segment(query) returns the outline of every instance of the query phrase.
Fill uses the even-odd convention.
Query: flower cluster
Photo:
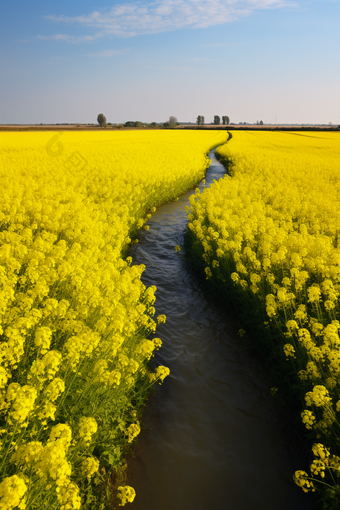
[[[338,439],[340,404],[340,315],[339,311],[340,277],[339,233],[340,229],[340,149],[338,133],[276,133],[262,132],[257,134],[246,132],[234,132],[231,141],[215,150],[218,157],[227,164],[228,174],[202,193],[191,194],[190,201],[191,207],[187,209],[191,239],[205,263],[205,275],[219,285],[227,285],[246,306],[252,307],[260,327],[275,330],[274,338],[281,338],[280,351],[296,372],[306,407],[301,414],[304,425],[340,456],[340,443]],[[326,477],[333,488],[338,486],[320,463],[325,461],[316,458],[311,467],[312,476]],[[299,470],[294,479],[305,491],[313,489],[313,483],[305,472]]]
[[[118,494],[117,494],[119,501],[120,506],[124,506],[128,502],[133,502],[133,501],[135,497],[135,491],[132,487],[128,486],[119,486],[118,489]]]
[[[0,508],[24,508],[23,495],[38,508],[59,507],[64,510],[80,508],[84,479],[90,479],[106,462],[112,471],[119,468],[124,450],[139,432],[136,415],[131,423],[130,412],[145,396],[150,385],[149,360],[161,345],[161,339],[146,340],[166,318],[162,314],[155,319],[155,286],[146,288],[140,279],[145,266],[131,265],[132,259],[126,256],[129,247],[158,205],[175,199],[202,178],[209,163],[208,150],[226,140],[226,132],[156,132],[2,133],[0,180],[0,422],[1,437]],[[121,491],[121,501],[132,501],[134,492],[132,488],[125,487]],[[169,371],[165,368],[152,375],[152,380],[163,380]],[[101,503],[93,500],[93,507],[102,507]]]
[[[27,490],[27,487],[23,480],[18,475],[14,475],[3,480],[0,484],[0,510],[11,510],[17,508],[21,509],[25,509],[26,506],[23,498]]]

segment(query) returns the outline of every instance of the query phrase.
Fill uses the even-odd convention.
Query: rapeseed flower
[[[229,174],[201,193],[192,194],[189,198],[190,205],[187,209],[190,235],[205,264],[205,275],[219,286],[228,281],[232,283],[237,296],[257,317],[259,327],[265,322],[268,333],[268,346],[272,342],[274,354],[280,347],[288,359],[294,358],[293,368],[299,377],[301,393],[308,407],[313,406],[313,410],[303,410],[301,415],[306,428],[313,429],[340,453],[337,439],[338,421],[340,384],[340,345],[339,328],[340,262],[338,234],[340,229],[340,147],[337,133],[301,133],[297,136],[290,133],[264,133],[233,132],[233,138],[215,151],[223,160],[229,162]],[[298,471],[294,480],[306,491],[315,489],[306,472]],[[327,478],[327,472],[318,461],[313,464],[312,472],[323,478]],[[338,489],[329,478],[327,482],[337,494]],[[269,321],[262,320],[266,314]]]
[[[308,480],[308,475],[305,471],[299,470],[297,471],[296,471],[293,477],[294,481],[298,486],[302,488],[302,490],[306,493],[310,491],[314,492],[315,488],[313,482]]]
[[[97,472],[98,472],[99,466],[99,460],[93,457],[89,457],[85,459],[84,459],[81,466],[82,470],[83,476],[86,476],[89,481],[93,475]]]
[[[95,419],[91,417],[83,417],[80,419],[79,426],[79,435],[84,441],[89,442],[91,441],[92,437],[93,434],[97,432],[97,427],[98,429],[97,423]]]
[[[21,479],[7,478],[8,470],[19,470],[27,476],[27,498],[41,507],[79,508],[85,477],[94,475],[98,463],[90,454],[98,444],[106,444],[109,459],[114,458],[117,467],[124,452],[116,444],[125,444],[124,434],[130,425],[125,421],[136,399],[143,398],[150,383],[149,359],[161,345],[161,339],[146,340],[166,318],[163,314],[154,320],[156,286],[146,288],[140,279],[145,267],[134,265],[126,253],[138,234],[159,204],[173,200],[201,180],[209,164],[206,151],[227,139],[226,132],[156,132],[121,133],[1,133],[0,204],[0,333],[2,337],[0,348],[0,408],[6,424],[1,438],[5,461],[0,476],[5,503],[9,509],[18,502],[23,507],[23,498],[16,500],[11,491],[17,483],[19,495]],[[49,145],[52,139],[63,146],[62,154],[52,157]],[[168,372],[165,367],[152,375],[152,382],[162,381]],[[128,487],[122,494],[126,500],[132,499],[133,489]]]
[[[128,428],[126,432],[128,436],[128,441],[129,443],[133,441],[133,440],[140,432],[140,427],[139,423],[135,423],[137,424],[131,424]]]
[[[124,506],[128,502],[133,502],[134,499],[136,494],[134,489],[132,487],[128,486],[119,486],[117,490],[117,498],[118,496],[120,506]]]
[[[25,494],[27,490],[27,487],[23,480],[17,475],[12,476],[4,479],[0,484],[0,510],[11,510],[17,508],[21,509],[25,509],[26,505],[23,499]]]

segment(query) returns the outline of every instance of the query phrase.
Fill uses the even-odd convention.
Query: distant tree
[[[134,126],[137,127],[142,127],[143,125],[144,124],[140,121],[136,121],[135,123],[134,121]]]
[[[150,125],[153,127],[156,127],[157,125],[157,123],[156,122],[152,122]]]
[[[163,122],[163,127],[166,127],[164,128],[170,127],[170,123],[169,122],[165,122],[164,124]]]
[[[199,115],[197,118],[197,125],[202,125],[203,127],[205,120],[204,116]]]
[[[178,122],[176,117],[174,116],[170,116],[169,119],[169,124],[170,126],[174,126],[177,125]]]
[[[135,127],[135,122],[133,121],[128,121],[126,122],[125,122],[124,126],[127,127]]]
[[[216,125],[220,125],[220,117],[217,115],[214,116],[214,122],[212,122]]]
[[[260,119],[259,125],[263,125],[263,121],[261,120]]]
[[[106,117],[101,113],[100,113],[97,118],[97,122],[99,123],[100,127],[106,127],[107,123],[106,125]]]
[[[230,124],[230,120],[228,116],[222,116],[222,119],[223,125],[228,125]]]

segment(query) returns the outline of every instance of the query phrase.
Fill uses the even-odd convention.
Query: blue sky
[[[174,115],[181,121],[195,121],[198,115],[204,115],[206,122],[212,121],[214,115],[228,115],[232,122],[255,122],[259,120],[270,123],[338,123],[340,112],[340,0],[117,0],[113,1],[65,0],[54,1],[0,0],[1,30],[1,78],[0,123],[27,123],[96,122],[97,113],[105,113],[108,122],[123,122],[133,120],[162,122]]]

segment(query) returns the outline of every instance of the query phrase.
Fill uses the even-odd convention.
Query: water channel
[[[177,244],[183,245],[183,237],[187,223],[185,207],[193,190],[180,197],[178,201],[160,206],[149,221],[150,230],[141,232],[138,244],[133,247],[130,254],[134,264],[146,264],[142,279],[145,285],[157,285],[156,314],[166,314],[167,323],[157,327],[157,336],[163,340],[163,347],[156,355],[156,364],[168,366],[171,372],[162,385],[150,398],[134,458],[129,460],[128,483],[135,488],[137,496],[129,508],[135,510],[306,510],[311,508],[310,502],[292,480],[294,468],[280,418],[270,395],[266,373],[261,363],[249,353],[237,334],[238,326],[228,309],[224,313],[207,300],[197,280],[188,270],[183,259],[174,249]],[[206,175],[206,186],[225,175],[225,169],[216,159],[213,150],[210,155],[211,163]]]

